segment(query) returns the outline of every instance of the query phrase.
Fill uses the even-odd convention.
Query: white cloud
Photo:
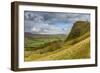
[[[65,34],[66,32],[66,30],[64,30],[59,27],[53,25],[45,24],[40,24],[36,25],[36,26],[31,28],[31,32],[33,33],[36,32],[40,34]]]
[[[34,27],[30,30],[34,32],[39,32],[41,30],[38,28]]]
[[[25,32],[30,32],[34,34],[67,34],[71,28],[71,25],[78,20],[86,20],[84,21],[89,20],[90,20],[90,15],[89,14],[85,14],[73,13],[62,13],[48,12],[42,12],[30,11],[26,11],[24,17],[25,15],[25,22],[24,20],[25,26],[24,25],[25,29]],[[66,23],[67,26],[65,26]]]

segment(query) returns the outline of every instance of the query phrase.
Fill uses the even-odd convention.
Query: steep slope
[[[90,23],[87,21],[78,21],[74,23],[72,29],[70,33],[66,39],[65,42],[61,42],[59,41],[50,45],[48,45],[40,50],[40,49],[36,51],[31,53],[31,55],[26,58],[26,61],[32,61],[37,60],[37,61],[52,60],[60,60],[75,59],[83,59],[90,58]],[[60,46],[61,44],[61,47],[59,48],[57,48],[58,44]],[[56,45],[54,44],[59,43]],[[52,50],[54,51],[51,51]]]
[[[85,58],[89,58],[91,56],[89,55],[90,49],[90,38],[86,38],[86,39],[72,46],[67,49],[65,49],[61,51],[54,54],[49,55],[38,59],[36,60],[58,60],[71,59],[79,59],[83,58],[81,59]]]
[[[37,60],[47,60],[45,59],[49,60],[53,60],[68,59],[74,59],[85,58],[89,58],[90,56],[90,37],[89,39],[90,35],[90,23],[87,21],[78,21],[76,22],[75,22],[69,35],[66,39],[64,45],[63,44],[62,48],[58,49],[61,51],[56,51],[56,52],[51,54],[51,56],[49,53],[49,55],[39,59]]]
[[[78,21],[76,22],[75,22],[69,35],[65,41],[67,41],[75,39],[85,34],[85,33],[90,31],[90,23],[87,21]]]
[[[82,36],[81,36],[76,39],[71,40],[67,42],[64,42],[61,48],[55,49],[57,50],[50,52],[52,51],[48,51],[54,48],[47,48],[50,47],[54,47],[51,45],[52,46],[48,45],[48,47],[43,48],[43,49],[32,52],[29,57],[26,58],[27,61],[38,60],[52,60],[59,59],[59,57],[63,59],[63,57],[69,57],[67,58],[66,59],[70,58],[69,59],[73,58],[71,56],[77,56],[74,58],[78,58],[77,57],[81,55],[78,53],[79,52],[82,54],[83,54],[83,56],[80,57],[82,58],[84,56],[86,56],[84,58],[88,58],[89,56],[89,50],[91,49],[87,48],[89,49],[85,48],[82,47],[84,47],[85,47],[84,43],[80,44],[80,46],[81,46],[78,50],[77,47],[73,46],[76,44],[80,42],[81,42],[87,38],[89,38],[89,34],[90,35],[89,32],[86,33]],[[68,50],[66,49],[70,50],[65,52],[68,54],[61,55],[63,54],[63,51]],[[55,57],[54,58],[50,56],[54,56],[53,55],[55,56],[55,54],[58,55],[56,54],[60,55]],[[82,52],[79,51],[81,48],[83,48],[83,49],[84,51],[83,52],[81,51]],[[69,52],[72,52],[73,55],[72,55],[69,53],[67,52],[71,51]],[[72,50],[76,50],[76,52],[77,53],[73,54],[75,52]],[[41,54],[40,52],[43,52],[41,51],[46,52]],[[62,52],[60,54],[57,53]],[[72,45],[73,47],[71,50]],[[77,43],[74,42],[77,41]],[[90,43],[90,42],[91,41],[87,42]],[[60,41],[59,43],[61,43]],[[68,56],[69,54],[70,56]]]

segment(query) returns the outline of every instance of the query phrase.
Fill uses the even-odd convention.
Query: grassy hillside
[[[60,40],[62,42],[66,37],[66,35],[62,34],[50,35],[46,35],[32,34],[28,33],[26,34],[25,32],[25,35],[24,42],[25,40],[24,44],[25,48],[24,46],[26,52],[27,51],[33,51],[45,48],[46,47],[49,45],[54,44],[57,45],[55,43],[59,44],[58,43]],[[52,46],[53,46],[54,45],[52,45]]]
[[[75,59],[88,58],[91,56],[89,55],[90,49],[90,39],[88,38],[70,47],[59,52],[57,52],[53,54],[47,56],[37,59],[38,60],[58,60],[71,59]],[[63,47],[62,46],[62,48],[63,48]]]
[[[70,33],[64,42],[60,40],[58,40],[51,42],[47,44],[44,44],[47,46],[41,47],[40,45],[40,49],[32,50],[26,50],[25,53],[25,61],[36,61],[34,60],[38,61],[37,60],[41,61],[46,60],[59,60],[74,59],[83,59],[90,58],[90,23],[86,21],[78,21],[74,24],[73,25],[72,29]]]
[[[72,59],[85,58],[89,58],[90,57],[89,52],[90,54],[90,47],[89,49],[90,45],[90,42],[89,33],[86,33],[85,35],[78,38],[75,40],[80,41],[78,43],[74,44],[72,43],[76,41],[74,40],[72,40],[64,43],[61,48],[55,50],[51,52],[50,50],[53,48],[49,48],[54,46],[47,45],[49,46],[42,49],[36,50],[38,51],[31,52],[30,57],[29,55],[26,59],[27,61],[30,60],[28,61],[37,60],[50,60],[65,59]],[[79,53],[80,51],[80,55]],[[68,54],[70,55],[67,55]],[[55,57],[52,57],[53,56]]]
[[[90,31],[90,23],[87,21],[78,21],[76,22],[75,22],[69,35],[65,41],[72,40],[77,38],[85,34],[85,33]]]

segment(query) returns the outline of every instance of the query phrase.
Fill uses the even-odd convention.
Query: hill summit
[[[85,34],[85,33],[90,31],[90,23],[87,21],[76,21],[73,25],[72,29],[67,38],[66,41],[70,40],[75,39]]]

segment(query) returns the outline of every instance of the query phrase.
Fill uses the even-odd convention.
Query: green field
[[[76,22],[72,28],[72,29],[67,38],[67,35],[60,36],[62,35],[57,35],[49,36],[49,35],[45,37],[45,34],[44,37],[40,37],[38,36],[34,38],[35,37],[25,37],[25,45],[24,60],[27,61],[37,61],[52,60],[60,60],[75,59],[83,59],[90,58],[90,26],[89,22],[81,21],[77,21],[79,22]]]

